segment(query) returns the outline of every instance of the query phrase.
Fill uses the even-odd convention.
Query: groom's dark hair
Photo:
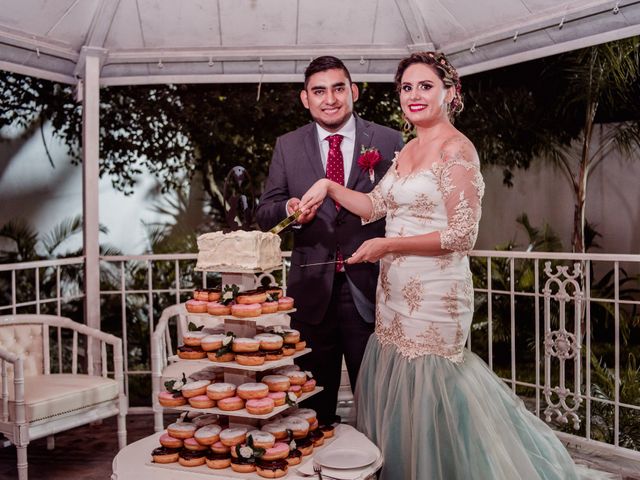
[[[309,78],[316,73],[322,72],[333,69],[337,69],[342,70],[349,81],[350,85],[352,82],[349,71],[341,60],[333,56],[322,56],[314,59],[307,67],[304,74],[304,88],[307,88]]]

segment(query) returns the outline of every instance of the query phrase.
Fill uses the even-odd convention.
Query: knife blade
[[[269,231],[270,233],[277,234],[279,233],[297,220],[302,213],[302,210],[296,210],[295,212],[288,216],[271,229]]]

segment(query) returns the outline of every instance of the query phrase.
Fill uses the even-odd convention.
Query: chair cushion
[[[25,377],[25,393],[26,415],[28,422],[33,422],[92,406],[118,398],[118,386],[115,380],[98,376],[92,376],[81,374],[51,374]],[[15,418],[15,407],[13,387],[12,382],[9,394],[9,405],[11,418]]]
[[[43,373],[43,349],[42,332],[43,326],[40,324],[19,324],[15,325],[5,325],[0,327],[0,346],[9,352],[24,358],[23,368],[24,376],[39,375]],[[8,364],[8,376],[12,381],[13,377],[13,364]]]

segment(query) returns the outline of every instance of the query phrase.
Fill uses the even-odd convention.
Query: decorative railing
[[[635,363],[640,347],[637,341],[640,305],[640,255],[621,255],[491,251],[473,251],[471,257],[475,288],[476,312],[468,343],[533,411],[576,439],[593,439],[632,451],[640,442],[640,399],[634,392],[632,382],[640,380],[640,370]],[[124,365],[130,402],[133,407],[147,411],[150,403],[150,337],[163,308],[189,299],[192,288],[216,284],[220,280],[213,274],[194,271],[196,254],[167,254],[163,255],[113,256],[101,257],[101,325],[103,330],[122,338],[126,355]],[[82,258],[0,265],[0,281],[5,283],[0,303],[0,314],[38,312],[70,315],[65,310],[76,310],[78,320],[82,320],[78,302],[83,300],[81,277]],[[285,283],[289,253],[284,255],[283,271],[265,280]]]

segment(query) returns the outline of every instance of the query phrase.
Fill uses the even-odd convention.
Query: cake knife
[[[302,214],[302,210],[296,210],[295,212],[288,216],[271,229],[270,228],[269,233],[277,234],[286,228],[298,219],[298,217]]]

